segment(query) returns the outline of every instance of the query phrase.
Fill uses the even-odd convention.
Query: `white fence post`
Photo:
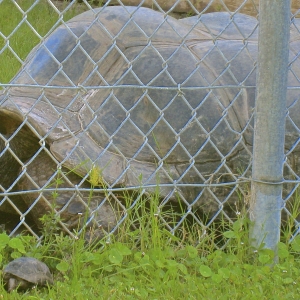
[[[259,46],[257,80],[256,100],[254,134],[252,185],[250,209],[250,218],[252,222],[250,230],[250,238],[252,246],[257,248],[264,242],[264,247],[276,251],[280,236],[280,230],[282,199],[282,185],[284,153],[285,120],[289,45],[290,17],[290,0],[261,0],[259,8]]]

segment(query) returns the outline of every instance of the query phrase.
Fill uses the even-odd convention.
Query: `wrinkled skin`
[[[0,115],[2,127],[0,124],[1,131],[3,138],[2,138],[0,138],[0,164],[1,166],[0,171],[1,185],[4,189],[8,189],[19,175],[21,166],[14,157],[12,151],[23,163],[33,156],[39,147],[37,138],[35,138],[31,131],[24,126],[15,137],[9,141],[9,147],[11,151],[6,150],[6,146],[3,137],[8,139],[18,126],[17,122],[8,122],[5,117]],[[18,207],[21,211],[25,211],[27,207],[21,197],[17,196],[13,196],[14,200]],[[10,205],[7,202],[1,205],[1,210],[11,212],[12,210]],[[2,125],[6,124],[5,127]]]
[[[85,215],[87,208],[85,204],[89,203],[89,210],[94,210],[104,200],[105,196],[94,193],[92,199],[89,199],[89,192],[84,192],[74,197],[74,193],[66,191],[58,194],[58,197],[54,199],[50,192],[44,192],[38,204],[32,207],[31,214],[39,227],[41,228],[42,224],[39,219],[46,213],[52,211],[54,205],[59,214],[61,220],[70,232],[79,230],[87,220]],[[21,165],[16,159],[11,152],[21,160],[24,165],[31,157],[35,155],[39,148],[38,140],[26,126],[23,126],[16,136],[9,141],[9,147],[12,152],[5,150],[5,143],[3,139],[0,139],[0,153],[2,152],[0,159],[0,172],[1,184],[4,189],[8,189],[19,175],[21,171]],[[27,168],[27,174],[34,179],[35,184],[34,186],[27,176],[21,176],[13,188],[13,191],[28,190],[44,186],[49,179],[54,173],[57,167],[54,161],[43,150]],[[111,203],[107,201],[98,212],[94,213],[94,220],[89,223],[85,232],[85,239],[89,242],[99,239],[114,228],[118,211],[117,207],[113,207]],[[29,194],[10,196],[10,198],[23,214],[30,207],[35,199],[39,196],[37,192]],[[59,177],[64,181],[58,186],[67,188],[80,183],[83,179],[65,168],[62,168],[62,173],[68,174],[63,178]],[[20,285],[20,288],[28,286],[28,282],[16,279],[12,279],[9,284],[14,287]],[[11,213],[15,213],[10,204],[6,201],[1,206],[1,210]],[[7,128],[2,128],[3,137],[7,139],[11,136]],[[12,133],[14,132],[17,125],[8,122],[2,124],[9,124]],[[88,189],[92,186],[84,182],[79,186]],[[53,180],[50,186],[55,188],[55,180]],[[68,184],[64,178],[67,178],[72,184]]]
[[[35,138],[31,131],[27,128],[23,127],[16,136],[9,141],[9,147],[20,160],[24,162],[31,158],[38,149],[39,147],[37,138]],[[10,187],[10,186],[17,176],[20,170],[20,166],[17,162],[12,153],[8,151],[3,152],[6,147],[5,142],[1,137],[0,142],[1,164],[0,174],[1,178],[1,185],[6,188]],[[1,123],[0,127],[2,136],[7,139],[12,135],[17,128],[17,123],[13,122],[8,122],[3,115],[0,115],[2,125]],[[9,172],[6,170],[10,170]]]

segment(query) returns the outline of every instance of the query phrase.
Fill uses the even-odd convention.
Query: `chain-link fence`
[[[161,199],[157,214],[174,234],[187,219],[191,220],[204,231],[222,218],[231,221],[248,205],[251,179],[254,111],[258,49],[258,1],[236,1],[234,5],[225,1],[175,1],[166,8],[158,1],[132,3],[135,7],[124,6],[120,1],[115,7],[110,0],[95,9],[95,3],[84,2],[20,1],[1,1],[0,8],[8,4],[18,17],[14,25],[0,30],[0,63],[7,55],[23,67],[8,84],[3,78],[0,85],[4,88],[0,100],[0,145],[1,223],[12,236],[23,229],[40,238],[40,218],[47,212],[55,212],[63,230],[72,236],[79,234],[88,226],[87,235],[103,236],[118,229],[126,217],[129,197],[131,207],[139,198],[158,194]],[[299,183],[299,142],[300,134],[298,121],[299,103],[299,79],[300,23],[296,17],[299,12],[294,1],[290,36],[290,55],[287,103],[284,172],[285,176],[282,209],[283,220],[294,223],[293,237],[299,231],[297,190]],[[29,33],[25,39],[33,35],[40,43],[25,60],[19,53],[20,44],[14,39],[24,26]],[[42,9],[48,13],[49,28],[40,31],[32,23]],[[180,208],[181,215],[176,221],[168,222],[163,213],[164,208],[172,204]],[[240,14],[251,6],[253,16]],[[189,8],[181,11],[175,9],[184,5]],[[71,14],[78,15],[69,21]]]

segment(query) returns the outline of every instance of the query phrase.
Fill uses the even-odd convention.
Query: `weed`
[[[177,299],[184,296],[189,295],[189,299],[198,299],[202,297],[209,300],[213,294],[215,299],[253,299],[257,297],[263,299],[276,298],[291,299],[295,298],[298,292],[299,278],[299,264],[300,238],[296,238],[290,245],[281,242],[278,248],[279,264],[272,268],[269,266],[274,257],[274,253],[266,248],[251,253],[247,242],[249,221],[243,216],[233,223],[223,221],[222,227],[228,229],[223,232],[223,237],[228,241],[224,250],[215,248],[213,241],[215,237],[216,231],[204,234],[199,234],[199,227],[194,226],[185,233],[189,238],[180,239],[165,229],[163,212],[159,212],[159,203],[155,195],[146,199],[151,202],[144,201],[142,195],[136,194],[135,206],[128,200],[128,214],[123,224],[127,230],[122,230],[107,244],[104,239],[96,245],[87,244],[82,236],[77,240],[57,233],[49,239],[42,241],[37,248],[33,237],[21,236],[10,238],[5,234],[0,234],[0,262],[3,267],[11,259],[21,256],[33,256],[46,262],[54,274],[55,282],[54,286],[49,289],[37,289],[25,292],[27,296],[47,299],[58,298],[62,295],[66,297],[142,299],[146,298],[167,299]],[[46,222],[53,222],[52,218],[44,218],[45,226],[51,228]],[[15,299],[22,299],[23,295],[13,292]],[[0,293],[6,298],[6,293],[2,287]]]

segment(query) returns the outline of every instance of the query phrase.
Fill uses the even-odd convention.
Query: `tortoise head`
[[[31,131],[26,124],[24,124],[16,114],[13,114],[6,110],[0,109],[0,117],[1,121],[0,128],[0,166],[1,164],[0,172],[0,183],[4,188],[8,188],[13,182],[16,178],[22,166],[22,163],[26,162],[30,157],[32,157],[39,147],[38,140]]]

